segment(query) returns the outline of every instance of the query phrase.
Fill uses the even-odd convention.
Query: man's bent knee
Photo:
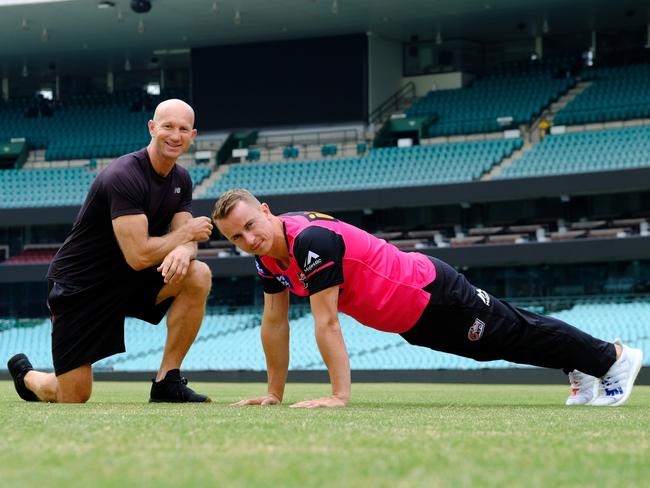
[[[186,279],[184,283],[184,288],[191,288],[206,293],[210,290],[212,282],[212,274],[208,265],[200,261],[193,260],[190,265]]]
[[[92,391],[92,367],[88,364],[67,372],[57,377],[58,384],[57,391],[57,403],[86,403],[90,398]]]

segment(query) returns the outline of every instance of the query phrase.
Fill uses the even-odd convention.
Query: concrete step
[[[494,166],[489,172],[485,174],[481,177],[481,181],[488,181],[497,176],[506,168],[512,165],[516,160],[520,159],[529,151],[533,148],[533,144],[529,143],[525,143],[521,148],[516,150],[508,157],[502,160],[500,164]]]
[[[203,181],[200,185],[196,187],[193,193],[193,198],[200,198],[202,194],[224,175],[224,174],[228,172],[230,165],[219,165],[217,169],[212,172],[210,176]]]

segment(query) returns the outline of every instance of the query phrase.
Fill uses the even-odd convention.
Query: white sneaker
[[[622,352],[620,358],[615,362],[604,376],[600,378],[599,394],[591,403],[591,405],[598,406],[619,406],[623,404],[628,400],[635,380],[641,368],[643,356],[642,350],[622,345],[620,338],[613,341],[622,347]]]
[[[587,405],[597,396],[598,390],[598,380],[596,377],[574,370],[568,374],[571,388],[571,393],[564,404],[568,405]]]

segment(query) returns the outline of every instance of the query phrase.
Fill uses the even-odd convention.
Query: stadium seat
[[[402,148],[392,147],[373,149],[361,157],[333,158],[293,162],[244,164],[234,165],[218,180],[199,197],[204,198],[215,198],[228,189],[235,187],[246,187],[256,194],[265,195],[352,190],[423,185],[477,180],[494,166],[522,145],[521,139],[500,139],[493,140]]]
[[[244,307],[235,312],[224,309],[213,309],[206,316],[199,333],[183,364],[184,370],[245,370],[262,371],[267,368],[259,336],[260,330],[261,309]],[[352,370],[377,369],[459,369],[503,368],[517,366],[505,361],[477,362],[473,360],[420,347],[409,346],[398,334],[384,333],[361,325],[349,316],[341,315],[340,322],[349,353]],[[643,302],[597,302],[578,304],[569,309],[550,314],[554,317],[569,323],[595,336],[608,340],[619,336],[625,343],[644,350],[645,366],[650,365],[650,344],[646,324],[650,323],[650,304]],[[164,326],[153,326],[137,319],[127,318],[125,328],[126,352],[104,359],[95,365],[96,371],[155,371],[158,367],[164,346],[166,330]],[[0,356],[9,357],[17,351],[26,351],[36,369],[51,369],[51,325],[48,319],[33,320],[22,323],[14,319],[1,319],[0,324]],[[313,318],[306,307],[296,306],[291,317],[290,370],[325,370],[314,336]]]

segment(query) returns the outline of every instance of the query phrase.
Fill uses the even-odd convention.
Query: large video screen
[[[367,37],[363,34],[344,36],[209,47],[192,49],[191,57],[192,73],[192,99],[197,115],[196,126],[200,131],[248,128],[262,128],[361,121],[367,118]]]

